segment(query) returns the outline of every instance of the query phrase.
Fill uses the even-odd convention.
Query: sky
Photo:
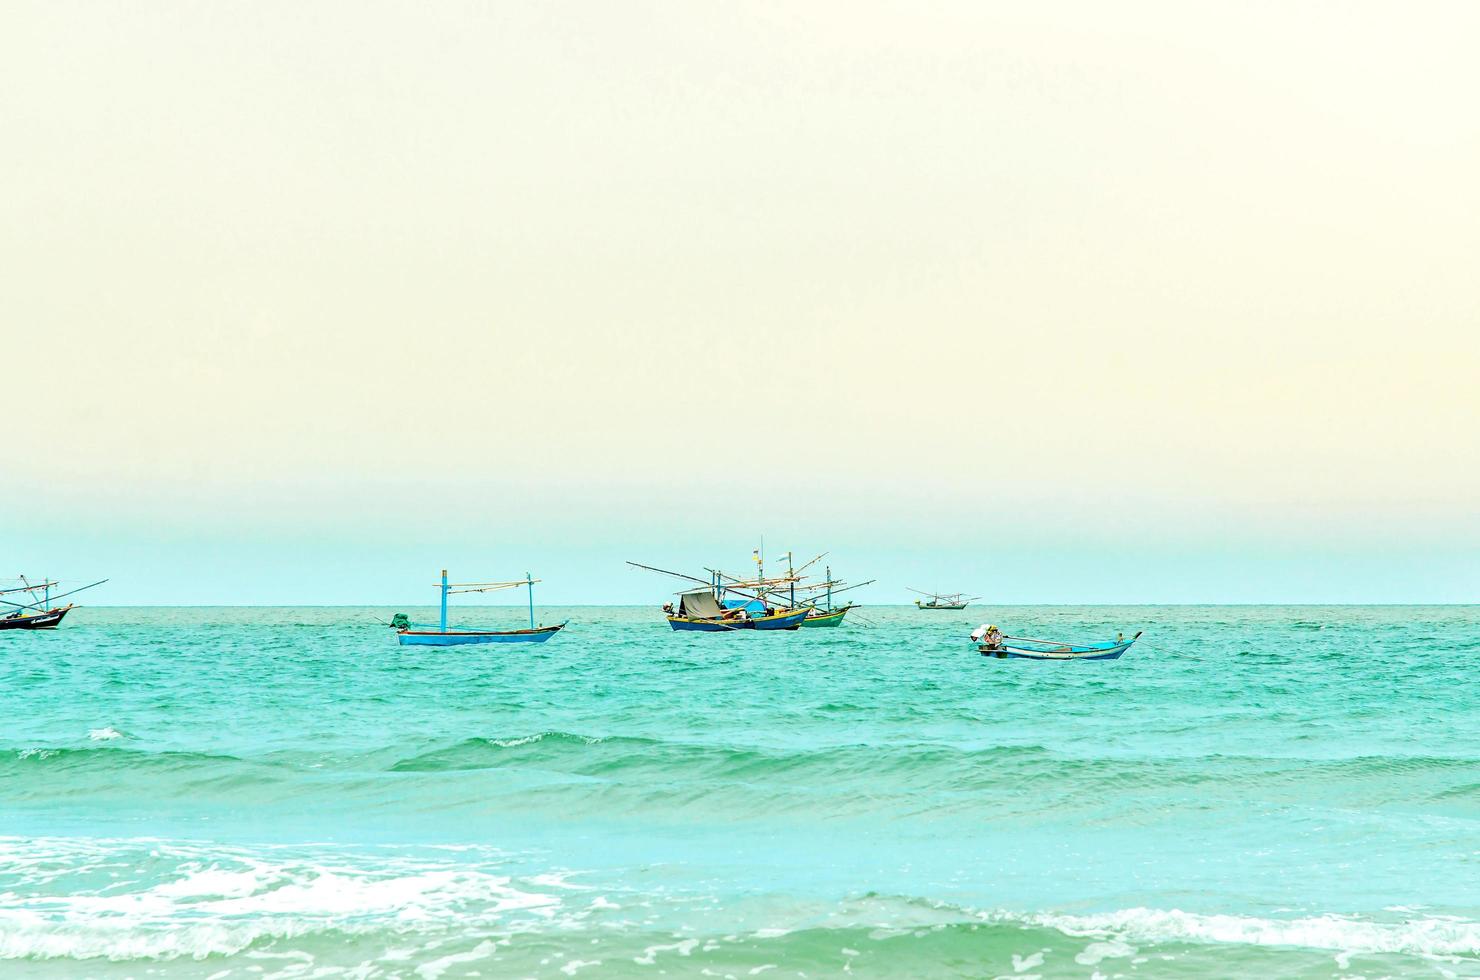
[[[1480,593],[1480,58],[1480,7],[1465,3],[648,2],[251,2],[115,4],[19,0],[0,6],[0,391],[8,423],[0,470],[0,572],[112,580],[92,601],[117,604],[392,603],[426,599],[442,566],[463,580],[538,575],[548,603],[660,603],[673,586],[622,563],[746,569],[751,549],[821,553],[872,602],[907,602],[908,587],[977,593],[999,602],[1474,602]]]

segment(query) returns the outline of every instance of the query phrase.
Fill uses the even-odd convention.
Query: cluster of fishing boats
[[[875,582],[871,579],[851,584],[835,577],[830,566],[824,566],[821,576],[807,572],[826,556],[825,552],[796,567],[790,551],[784,556],[785,572],[767,576],[762,548],[752,552],[753,573],[741,576],[706,566],[703,577],[634,562],[628,565],[679,579],[686,584],[661,610],[673,631],[711,633],[792,631],[804,628],[839,627],[858,604],[837,597]],[[544,643],[566,628],[568,620],[550,626],[536,622],[533,586],[540,581],[529,574],[511,581],[452,583],[445,568],[438,584],[440,615],[437,623],[414,623],[405,613],[396,613],[389,623],[402,646],[456,646],[498,643]],[[1004,659],[1057,660],[1115,660],[1123,656],[1142,634],[1101,642],[1068,642],[1005,635],[996,625],[983,624],[971,633],[970,640],[983,656]],[[53,605],[54,601],[103,584],[107,579],[53,594],[62,584],[47,577],[34,583],[21,575],[16,586],[0,589],[0,604],[11,611],[0,610],[0,630],[44,630],[56,628],[75,604]],[[525,588],[528,601],[528,627],[502,629],[450,624],[448,608],[450,595],[481,594]],[[921,611],[960,611],[980,597],[957,593],[936,593],[910,589],[923,597],[913,603]]]
[[[746,630],[777,631],[813,627],[836,627],[841,625],[854,603],[834,604],[837,595],[873,583],[873,579],[851,584],[835,578],[827,565],[820,581],[810,581],[805,571],[827,556],[820,554],[796,568],[791,551],[785,554],[786,574],[766,577],[764,551],[758,547],[752,554],[756,574],[738,577],[718,569],[705,568],[706,578],[629,561],[628,565],[687,581],[691,586],[675,594],[677,602],[664,603],[663,613],[674,631],[727,632]]]

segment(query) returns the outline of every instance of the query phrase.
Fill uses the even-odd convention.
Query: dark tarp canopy
[[[697,591],[682,593],[680,597],[680,615],[691,618],[716,619],[722,616],[723,612],[710,590],[705,589]]]

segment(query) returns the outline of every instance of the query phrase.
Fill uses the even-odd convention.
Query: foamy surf
[[[0,958],[146,960],[218,956],[238,953],[264,941],[326,934],[428,937],[444,931],[515,931],[521,918],[548,916],[560,908],[561,898],[484,867],[397,853],[397,849],[353,852],[330,848],[234,848],[184,842],[32,840],[0,838],[4,902],[0,904]]]
[[[1328,914],[1287,919],[1221,914],[1198,914],[1174,909],[1160,910],[1139,907],[1101,914],[1081,915],[1042,914],[1025,916],[1000,913],[983,918],[1024,922],[1053,928],[1069,936],[1112,937],[1129,943],[1150,944],[1186,942],[1272,947],[1291,947],[1360,953],[1395,953],[1425,956],[1480,955],[1480,922],[1447,916],[1405,918],[1399,921],[1381,921],[1366,917]]]

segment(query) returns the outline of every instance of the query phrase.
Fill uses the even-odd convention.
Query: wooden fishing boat
[[[679,593],[679,607],[665,616],[674,631],[731,632],[746,630],[793,630],[800,627],[808,614],[808,609],[769,609],[757,615],[744,606],[732,608],[723,607],[709,588]]]
[[[397,630],[400,645],[445,646],[497,643],[541,643],[548,640],[567,625],[568,621],[552,626],[535,626],[532,586],[536,581],[527,572],[526,579],[508,582],[448,584],[447,570],[441,572],[440,593],[440,624],[435,628],[426,624],[415,624],[403,613],[396,614],[390,625]],[[448,626],[448,596],[452,594],[492,592],[522,587],[529,589],[529,625],[528,629],[496,630]]]
[[[802,625],[809,628],[816,627],[836,627],[841,625],[848,611],[854,608],[853,604],[847,604],[834,609],[826,610],[815,608],[809,611],[807,618],[803,621]]]
[[[967,596],[962,593],[944,594],[925,592],[919,590],[909,589],[909,591],[928,597],[923,601],[919,599],[913,601],[917,609],[931,611],[957,611],[964,610],[970,602],[982,597],[971,597]]]
[[[1110,642],[1078,644],[1027,638],[1004,636],[997,642],[978,642],[978,650],[984,656],[1007,659],[1056,660],[1118,660],[1136,641],[1143,633],[1138,631],[1132,638],[1126,640],[1122,635]],[[973,634],[973,641],[979,640],[977,634]]]
[[[855,607],[856,603],[847,603],[834,607],[833,600],[835,594],[871,584],[875,580],[869,580],[849,585],[834,579],[829,565],[825,570],[825,578],[823,582],[803,587],[815,595],[815,599],[810,600],[811,606],[808,617],[803,623],[803,627],[836,627],[842,625],[846,614]],[[811,564],[823,556],[819,556],[806,564]]]
[[[15,587],[0,589],[0,605],[11,609],[10,613],[0,616],[0,630],[47,630],[57,628],[68,613],[76,606],[74,602],[61,607],[52,605],[53,601],[103,584],[106,579],[53,595],[52,590],[61,586],[60,582],[48,579],[33,584],[23,575],[15,579],[22,584]],[[23,598],[20,602],[8,597]]]
[[[28,613],[19,609],[0,618],[0,630],[29,630],[54,629],[59,625],[66,614],[73,608],[73,604],[55,608],[41,612]]]

